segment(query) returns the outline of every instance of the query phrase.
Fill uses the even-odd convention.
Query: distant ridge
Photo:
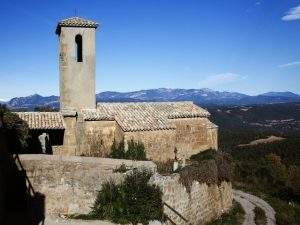
[[[132,102],[143,101],[191,101],[201,105],[246,105],[267,104],[293,102],[300,102],[300,95],[290,92],[269,92],[254,96],[252,96],[236,92],[216,91],[207,88],[199,89],[179,89],[160,88],[156,89],[152,89],[129,92],[117,92],[107,91],[96,94],[96,98],[98,102],[127,102],[134,101]],[[59,97],[54,95],[45,97],[36,94],[25,97],[17,97],[13,98],[6,103],[10,108],[14,109],[31,110],[38,106],[47,106],[53,108],[59,108]]]

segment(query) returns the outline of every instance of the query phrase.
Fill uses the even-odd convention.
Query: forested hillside
[[[258,195],[269,201],[276,211],[277,224],[288,225],[300,224],[299,214],[300,216],[300,108],[300,103],[287,103],[283,104],[277,104],[241,107],[212,107],[208,108],[211,114],[212,121],[219,125],[219,142],[220,150],[229,154],[233,161],[233,166],[234,184],[235,188],[243,189]],[[252,141],[260,139],[259,144],[253,144]],[[272,135],[276,138],[264,139]],[[274,140],[273,142],[265,141],[263,140]]]

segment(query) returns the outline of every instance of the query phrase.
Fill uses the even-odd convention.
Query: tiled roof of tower
[[[114,117],[117,122],[121,127],[125,131],[157,130],[175,129],[175,127],[170,123],[169,119],[182,118],[204,117],[208,117],[210,114],[205,110],[195,105],[191,102],[142,102],[138,103],[98,103],[97,110],[109,116]]]
[[[96,28],[98,27],[98,23],[95,22],[90,20],[85,19],[78,17],[73,17],[69,18],[59,21],[56,30],[56,34],[59,34],[60,32],[60,28],[63,27],[83,27],[92,28]]]
[[[58,130],[65,129],[65,128],[63,120],[63,116],[58,112],[16,112],[17,115],[23,120],[27,123],[30,129],[60,129]]]

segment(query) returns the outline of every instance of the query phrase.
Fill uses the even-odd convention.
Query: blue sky
[[[0,99],[9,99],[16,96],[24,96],[36,93],[43,95],[58,94],[58,46],[55,28],[58,20],[74,16],[76,10],[78,16],[94,20],[101,24],[96,36],[96,91],[127,91],[162,87],[173,88],[210,88],[216,90],[236,91],[249,94],[256,94],[269,91],[292,91],[300,94],[300,1],[276,0],[269,1],[265,0],[214,0],[146,0],[87,0],[33,1],[1,0],[0,29]]]

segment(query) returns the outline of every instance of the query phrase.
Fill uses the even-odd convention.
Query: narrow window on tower
[[[75,38],[76,46],[76,52],[77,62],[81,62],[83,61],[82,50],[82,36],[78,34],[78,36],[77,34]]]

